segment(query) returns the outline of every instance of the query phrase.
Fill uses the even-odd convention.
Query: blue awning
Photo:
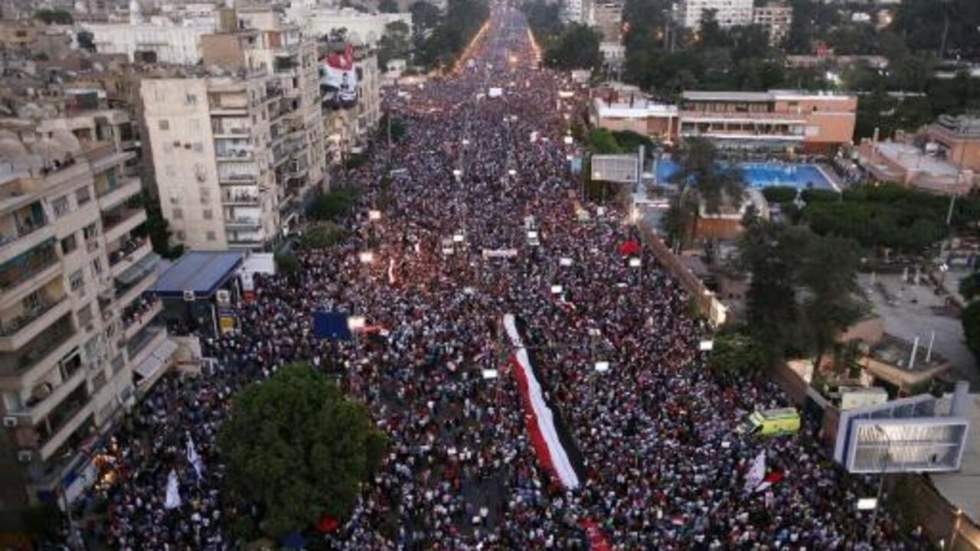
[[[215,292],[219,288],[234,276],[243,262],[243,254],[238,252],[216,252],[192,251],[184,255],[173,263],[159,278],[153,290],[159,296],[163,298],[183,298],[185,291],[192,291],[196,298],[206,299],[211,297]]]

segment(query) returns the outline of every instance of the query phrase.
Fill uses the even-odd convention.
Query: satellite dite
[[[948,415],[943,414],[943,400],[927,394],[895,400],[876,405],[841,412],[834,451],[834,459],[852,473],[946,472],[959,470],[969,431],[969,383],[960,380],[956,385]]]

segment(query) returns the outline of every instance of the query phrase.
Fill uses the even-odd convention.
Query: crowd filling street
[[[407,136],[389,146],[380,139],[368,163],[350,171],[346,181],[362,192],[347,226],[351,235],[336,247],[299,251],[299,272],[258,279],[255,300],[236,307],[237,329],[203,345],[217,365],[195,377],[167,376],[137,405],[105,449],[118,480],[98,490],[109,503],[106,524],[86,527],[86,536],[122,550],[231,549],[238,546],[229,528],[238,519],[262,514],[254,504],[233,501],[221,492],[224,468],[214,437],[236,391],[292,362],[305,361],[337,378],[346,392],[365,403],[391,442],[381,470],[365,487],[354,513],[329,534],[307,533],[319,548],[354,550],[393,549],[586,549],[597,546],[580,522],[590,518],[612,549],[920,549],[926,543],[900,530],[891,514],[877,514],[856,510],[857,498],[875,495],[871,481],[849,477],[817,449],[809,432],[766,440],[734,431],[748,411],[787,405],[777,386],[761,380],[719,381],[706,368],[699,342],[710,337],[707,325],[691,314],[690,297],[650,254],[622,255],[621,244],[638,238],[628,214],[610,204],[605,210],[585,201],[570,172],[570,157],[582,154],[566,137],[569,115],[581,109],[587,93],[565,74],[537,68],[536,47],[518,10],[496,6],[488,24],[449,76],[388,91],[387,108],[405,122]],[[506,313],[521,319],[546,395],[561,419],[582,470],[580,487],[567,490],[540,464],[529,437],[521,395],[506,358],[512,351],[500,323]],[[314,310],[341,311],[364,317],[370,331],[349,342],[318,339],[310,329]],[[761,450],[781,479],[764,491],[745,491],[745,473]],[[182,503],[177,509],[163,507],[170,470],[176,469]],[[190,436],[207,469],[199,478],[184,451]]]

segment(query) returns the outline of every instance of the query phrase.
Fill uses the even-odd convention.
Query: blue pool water
[[[790,186],[802,189],[810,187],[818,189],[833,189],[833,187],[817,166],[810,164],[802,164],[796,165],[777,163],[739,163],[740,167],[747,185],[758,188],[774,186]],[[661,160],[657,166],[657,181],[662,183],[666,182],[679,170],[679,166],[671,160]]]

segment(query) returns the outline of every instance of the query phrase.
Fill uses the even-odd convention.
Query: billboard
[[[909,472],[941,472],[959,470],[970,424],[963,416],[945,416],[945,409],[937,398],[929,393],[870,406],[841,411],[838,423],[833,459],[852,473]]]
[[[639,167],[637,154],[631,155],[593,155],[591,158],[591,176],[592,180],[627,184],[633,184],[639,182]]]
[[[319,72],[321,91],[324,97],[324,102],[333,107],[349,107],[355,104],[358,98],[358,81],[357,72],[354,65],[353,49],[351,44],[346,44],[343,51],[336,51],[328,54],[321,64]]]
[[[851,445],[848,450],[845,466],[850,473],[943,472],[959,470],[969,427],[968,420],[958,417],[930,417],[926,418],[881,420],[871,419],[858,419],[853,421],[851,428]]]

